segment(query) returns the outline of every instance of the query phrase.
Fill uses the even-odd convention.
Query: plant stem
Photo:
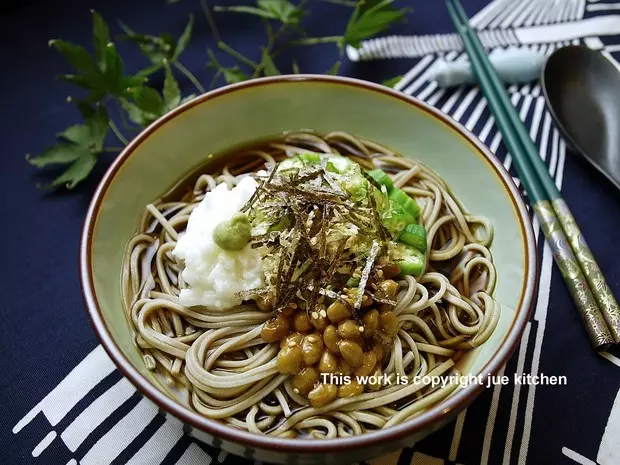
[[[266,22],[266,30],[268,38],[268,42],[263,52],[267,55],[271,54],[271,52],[275,44],[278,39],[288,28],[288,24],[283,24],[274,34],[270,25]],[[255,78],[259,76],[262,71],[264,67],[264,63],[262,61],[254,70],[251,78]],[[303,0],[300,2],[300,6],[304,3]]]
[[[298,64],[296,60],[294,60],[292,64],[292,69],[294,74],[301,74],[301,72]]]
[[[109,125],[112,131],[116,136],[120,142],[126,145],[128,144],[128,141],[120,131],[118,127],[116,125],[113,120],[109,119]]]
[[[314,45],[326,43],[333,43],[340,44],[344,38],[341,36],[326,36],[328,37],[310,38],[302,38],[297,40],[293,40],[285,43],[278,48],[272,55],[272,59],[274,59],[286,50],[290,48],[295,46],[306,45]]]
[[[221,76],[222,72],[221,70],[218,70],[213,77],[210,83],[209,88],[209,89],[213,89],[213,88],[215,84],[219,78]]]
[[[213,16],[206,0],[201,0],[201,5],[207,21],[214,37],[217,43],[222,42],[221,35],[220,35],[215,22]]]
[[[322,0],[323,2],[335,4],[350,7],[356,7],[356,3],[355,1],[345,0]]]
[[[312,45],[328,43],[336,43],[340,42],[343,38],[343,36],[328,36],[324,37],[319,37],[313,38],[311,37],[307,38],[303,38],[296,40],[290,42],[291,46],[302,45]]]
[[[256,63],[235,50],[223,41],[218,29],[210,8],[206,0],[201,0],[201,5],[205,16],[219,49],[227,53],[240,62],[255,70],[258,66]],[[213,61],[219,66],[221,66],[217,61]]]
[[[272,29],[270,22],[264,19],[262,21],[264,25],[266,32],[267,37],[268,39],[268,43],[271,43],[273,40],[274,35],[273,34],[273,27]]]
[[[282,24],[280,28],[274,33],[273,32],[270,25],[267,23],[266,27],[268,42],[264,50],[265,55],[270,55],[277,41],[288,29],[289,25],[287,24]],[[264,67],[264,63],[260,62],[252,74],[251,78],[255,78],[259,76],[262,71]],[[297,6],[298,10],[302,10],[310,0],[301,0]],[[275,58],[275,54],[272,58]]]
[[[188,78],[197,89],[200,93],[204,93],[205,89],[194,75],[181,63],[177,61],[171,63],[183,74]]]
[[[246,57],[229,46],[223,41],[218,41],[218,48],[223,51],[227,53],[231,56],[252,69],[256,69],[258,66],[258,64]]]
[[[130,131],[134,131],[135,133],[135,128],[130,125],[126,117],[126,114],[124,109],[121,104],[119,99],[115,97],[114,101],[116,105],[117,110],[120,116],[122,126],[125,130]]]

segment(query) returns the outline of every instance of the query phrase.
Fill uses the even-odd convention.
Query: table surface
[[[2,404],[0,415],[0,464],[147,464],[250,463],[190,440],[175,422],[163,418],[124,380],[104,353],[87,320],[78,279],[77,260],[80,231],[89,200],[112,156],[102,158],[93,175],[72,192],[43,192],[34,186],[49,179],[24,161],[25,152],[39,153],[53,141],[53,135],[78,120],[75,110],[64,101],[71,88],[52,77],[68,70],[63,60],[46,46],[50,38],[59,37],[83,44],[90,43],[89,8],[98,9],[110,22],[121,19],[138,31],[180,33],[190,11],[197,14],[196,34],[181,61],[207,83],[205,47],[213,43],[196,1],[185,0],[174,5],[144,0],[75,2],[60,0],[51,2],[33,1],[4,3],[0,15],[0,41],[3,59],[0,139],[3,144],[0,190],[4,265],[0,309],[0,356]],[[375,464],[576,463],[620,464],[620,361],[618,352],[601,357],[593,352],[549,251],[540,238],[541,272],[539,297],[521,344],[504,369],[505,375],[524,374],[566,375],[566,386],[505,385],[489,388],[454,422],[417,445],[371,463]],[[364,49],[383,57],[407,48],[410,57],[344,63],[342,74],[376,81],[407,73],[400,89],[425,100],[467,125],[510,167],[510,160],[477,88],[441,91],[421,78],[452,30],[443,2],[418,1],[407,24],[398,25],[391,32],[411,37],[366,45]],[[528,126],[615,293],[620,297],[620,262],[617,258],[620,223],[620,195],[598,174],[568,149],[551,123],[538,84],[510,88],[514,102]],[[556,42],[560,30],[552,24],[562,23],[574,41],[612,52],[620,47],[620,16],[614,15],[614,5],[592,0],[474,1],[463,2],[479,28],[493,31],[490,39],[495,46],[529,36],[535,49],[547,53],[569,42]],[[250,54],[263,39],[255,19],[229,15],[221,18],[220,27],[233,47]],[[336,34],[346,21],[347,8],[316,2],[312,8],[321,11],[307,28],[316,36]],[[338,58],[334,46],[327,45],[306,50],[299,59],[302,71],[323,72]],[[124,44],[120,45],[129,69],[146,65],[136,51]],[[445,58],[460,59],[463,55],[454,49]],[[189,82],[182,82],[184,91],[190,92]],[[439,34],[422,40],[424,34]]]

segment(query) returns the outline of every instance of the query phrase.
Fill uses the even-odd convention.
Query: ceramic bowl
[[[532,306],[537,274],[536,247],[526,207],[510,176],[487,148],[464,128],[425,103],[383,86],[347,78],[306,75],[295,75],[260,79],[229,86],[202,95],[174,110],[151,125],[127,146],[108,170],[97,189],[86,217],[80,250],[80,273],[86,305],[95,330],[105,349],[121,371],[144,395],[163,410],[184,422],[188,431],[202,441],[229,452],[264,462],[340,464],[372,458],[412,444],[449,422],[479,394],[484,386],[473,384],[456,391],[450,397],[403,424],[356,437],[322,440],[280,439],[245,432],[201,416],[169,394],[145,367],[132,342],[132,335],[121,306],[120,289],[121,260],[126,243],[135,231],[146,204],[157,198],[198,165],[233,146],[290,131],[311,129],[319,133],[340,130],[383,144],[403,154],[420,160],[439,173],[470,212],[488,217],[496,229],[492,250],[498,276],[494,297],[501,305],[501,319],[491,338],[462,361],[459,367],[464,374],[485,375],[497,373],[517,346]]]

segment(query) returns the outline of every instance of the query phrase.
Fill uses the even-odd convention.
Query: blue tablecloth
[[[0,393],[0,464],[70,465],[249,463],[184,437],[179,423],[162,418],[113,367],[90,329],[80,291],[77,268],[78,241],[85,210],[98,180],[111,160],[103,158],[90,178],[72,192],[43,192],[34,185],[47,179],[24,161],[25,152],[39,153],[53,141],[53,135],[79,119],[73,107],[64,101],[71,88],[52,76],[68,71],[65,62],[46,45],[50,38],[59,37],[83,44],[90,43],[90,7],[98,10],[113,24],[117,17],[139,31],[180,33],[190,11],[197,13],[196,35],[181,61],[207,83],[205,47],[213,43],[196,1],[186,0],[174,5],[145,0],[84,2],[32,0],[1,5],[0,38],[4,66],[0,74],[2,99],[0,203],[2,210],[2,298],[0,302]],[[541,280],[537,304],[519,347],[504,369],[505,375],[524,374],[566,375],[566,386],[505,385],[488,389],[453,423],[409,449],[370,462],[374,464],[474,464],[543,463],[620,464],[620,354],[595,355],[548,250],[539,236]],[[441,53],[448,59],[461,59],[460,44],[453,33],[442,1],[418,1],[408,23],[396,26],[390,33],[398,37],[365,43],[355,61],[345,61],[342,74],[377,81],[405,73],[398,89],[432,103],[474,131],[510,168],[510,160],[477,88],[443,91],[424,81],[423,73]],[[469,0],[463,4],[491,48],[512,44],[532,47],[546,53],[571,42],[583,43],[613,55],[620,45],[620,14],[617,4],[580,0]],[[620,226],[620,195],[602,177],[568,150],[551,123],[538,84],[511,88],[512,98],[528,126],[615,293],[620,297],[620,262],[617,258]],[[252,18],[230,15],[218,19],[230,45],[249,54],[263,38],[259,23]],[[312,1],[314,23],[307,26],[315,36],[339,33],[349,11],[344,7]],[[305,50],[298,61],[303,72],[325,72],[338,57],[332,44]],[[130,70],[147,64],[132,46],[120,44]],[[184,91],[190,92],[190,83],[183,82]]]

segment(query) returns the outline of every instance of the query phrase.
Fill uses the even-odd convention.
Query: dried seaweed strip
[[[279,304],[281,291],[283,286],[282,287],[283,272],[287,254],[286,249],[280,254],[280,258],[278,264],[278,268],[276,276],[276,286],[274,299],[276,306]],[[293,238],[293,244],[295,241]]]
[[[316,170],[314,171],[302,176],[295,179],[295,182],[300,184],[316,179],[321,175],[321,171],[320,170]]]
[[[344,196],[346,195],[342,190],[341,188],[336,182],[326,169],[322,165],[322,177],[333,190],[340,193]]]
[[[276,297],[276,307],[279,311],[287,304],[289,299],[283,299],[281,290],[284,286],[286,288],[286,292],[285,296],[291,294],[290,289],[296,287],[297,282],[292,282],[291,278],[295,270],[295,267],[299,260],[299,249],[303,247],[303,244],[300,244],[300,239],[293,242],[295,246],[291,255],[290,263],[285,275],[283,277],[283,283],[279,281],[279,288],[276,295],[281,297]]]
[[[304,200],[316,203],[333,202],[331,203],[354,207],[354,203],[345,200],[329,192],[321,192],[309,191],[295,186],[279,185],[276,187],[281,191]]]
[[[344,252],[347,240],[344,238],[339,246],[330,264],[326,273],[326,281],[330,283],[334,275],[337,270],[340,263],[340,260]]]
[[[360,308],[366,285],[379,252],[390,238],[389,234],[382,225],[374,195],[369,195],[369,206],[361,206],[352,201],[350,195],[343,190],[323,165],[319,169],[302,168],[294,172],[276,176],[276,167],[272,170],[268,178],[263,181],[244,209],[254,207],[274,223],[286,217],[293,219],[291,229],[279,233],[274,231],[253,236],[252,247],[271,246],[270,252],[279,257],[275,279],[275,309],[279,312],[296,297],[305,304],[307,311],[314,311],[322,295],[339,301],[344,305],[355,310]],[[352,303],[339,293],[352,273],[362,270],[362,274],[356,302]],[[367,258],[346,250],[351,238],[364,241],[374,237]],[[351,230],[351,235],[344,231],[344,237],[337,239],[336,249],[332,247],[331,231],[338,231],[339,224]],[[261,202],[260,207],[256,207],[256,202]],[[394,303],[386,300],[382,303]],[[371,177],[370,182],[375,185]]]
[[[319,294],[318,294],[323,278],[325,267],[327,251],[327,228],[319,228],[320,233],[318,246],[319,256],[317,266],[315,269],[315,279],[313,285],[313,290],[311,299],[310,308],[314,309]],[[324,205],[322,211],[320,209],[321,215],[316,221],[320,223],[324,221],[324,218],[328,216],[329,207]]]
[[[349,212],[343,217],[348,221],[356,226],[361,231],[367,234],[370,234],[376,232],[376,228],[372,227],[375,225],[369,225],[365,223],[366,218],[359,216],[353,212]]]
[[[316,206],[313,206],[313,211],[315,214],[313,219],[313,223],[310,228],[309,235],[312,237],[314,237],[323,230],[327,229],[324,225],[324,209],[321,209]]]
[[[253,206],[255,202],[259,200],[261,193],[269,183],[271,183],[277,171],[277,165],[272,168],[272,169],[268,178],[261,183],[257,188],[248,201],[239,211],[243,213],[249,210]]]
[[[341,298],[340,294],[332,290],[326,289],[327,288],[322,288],[318,290],[320,294],[332,299],[337,300]]]
[[[302,238],[307,242],[309,247],[311,243],[311,239],[305,225],[305,220],[301,211],[298,205],[292,201],[291,206],[295,219],[295,224],[297,227],[297,229],[300,233]]]
[[[363,297],[366,285],[373,265],[379,251],[379,243],[375,240],[374,240],[371,247],[370,252],[365,265],[361,276],[359,285],[358,290],[358,294],[354,305],[354,309],[357,310],[361,307],[361,304]]]

